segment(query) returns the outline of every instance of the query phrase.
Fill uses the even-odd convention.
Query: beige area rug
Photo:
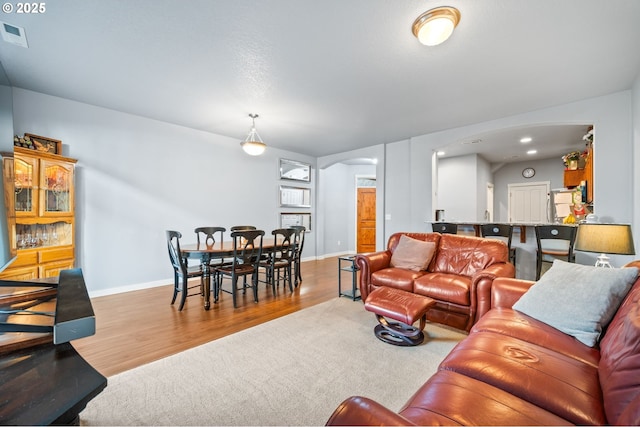
[[[397,347],[379,341],[372,332],[377,322],[373,314],[365,311],[362,303],[343,298],[332,300],[274,320],[109,378],[107,388],[91,402],[80,415],[82,425],[324,425],[336,407],[350,395],[368,396],[396,412],[435,371],[439,362],[465,334],[431,324],[426,326],[429,336],[425,343],[416,347]]]

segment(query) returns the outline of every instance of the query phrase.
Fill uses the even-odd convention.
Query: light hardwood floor
[[[178,311],[178,304],[170,305],[172,285],[94,298],[92,302],[96,317],[96,335],[72,342],[74,346],[83,357],[100,372],[108,377],[259,324],[329,300],[338,296],[338,257],[321,260],[303,262],[301,267],[303,282],[292,293],[281,285],[274,294],[263,282],[259,288],[259,302],[254,304],[250,290],[244,297],[241,293],[238,301],[239,307],[234,310],[230,294],[222,293],[220,301],[208,311],[204,311],[202,296],[189,296],[182,312]],[[350,287],[351,277],[343,271],[342,284]]]

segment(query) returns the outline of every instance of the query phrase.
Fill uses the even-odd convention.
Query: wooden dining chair
[[[200,245],[202,240],[204,245],[209,246],[213,246],[217,241],[222,243],[224,236],[224,232],[226,232],[226,228],[222,227],[199,227],[194,230],[196,234],[197,240],[197,244]],[[213,268],[222,264],[226,261],[220,257],[216,259],[212,259],[209,264]]]
[[[196,234],[197,240],[197,244],[200,245],[202,239],[205,245],[210,246],[214,245],[217,241],[222,242],[223,240],[224,232],[226,232],[226,228],[222,227],[199,227],[194,230]],[[216,240],[216,235],[219,237]]]
[[[231,232],[238,231],[250,230],[254,230],[258,229],[254,226],[248,225],[235,225],[237,226],[232,226],[230,229]]]
[[[496,238],[505,241],[508,247],[509,253],[509,258],[513,265],[516,266],[516,248],[512,248],[513,226],[509,224],[494,224],[481,224],[480,227],[481,236],[487,238]]]
[[[181,233],[177,231],[167,230],[166,235],[168,249],[169,255],[174,272],[174,289],[171,304],[175,303],[178,293],[181,293],[181,298],[179,306],[179,312],[183,309],[188,296],[200,295],[203,294],[203,269],[199,266],[189,267],[186,260],[182,255],[180,247],[180,243]],[[189,286],[188,280],[196,277],[200,277],[200,284]],[[200,290],[196,293],[189,294],[190,289],[196,288]]]
[[[301,269],[301,255],[304,247],[304,243],[306,231],[306,228],[303,226],[290,226],[295,231],[294,236],[295,249],[294,262],[294,287],[297,287],[300,282],[302,282]]]
[[[214,301],[217,302],[219,297],[220,291],[232,294],[233,304],[234,308],[237,308],[237,294],[239,290],[243,290],[243,295],[250,287],[253,291],[254,301],[258,303],[258,271],[261,258],[264,232],[263,230],[246,230],[242,231],[235,231],[230,234],[233,241],[233,256],[229,263],[215,268],[214,283]],[[225,277],[229,278],[231,282],[231,290],[222,289],[223,281]],[[252,277],[250,282],[243,281],[238,288],[238,277]]]
[[[574,246],[577,227],[565,225],[540,225],[535,227],[535,232],[537,245],[536,268],[536,280],[540,280],[542,269],[543,262],[551,263],[556,259],[562,259],[571,263],[575,262]]]
[[[291,228],[280,228],[272,231],[274,241],[274,245],[267,258],[260,261],[260,266],[266,269],[266,283],[271,286],[274,293],[281,280],[284,286],[288,285],[291,292],[293,292],[293,282],[292,271],[295,260],[295,230]]]

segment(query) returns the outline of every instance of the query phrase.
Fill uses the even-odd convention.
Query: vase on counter
[[[586,159],[583,157],[581,157],[577,162],[577,168],[580,169],[584,169],[586,165]]]

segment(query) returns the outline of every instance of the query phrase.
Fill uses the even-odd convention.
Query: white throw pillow
[[[513,305],[514,309],[543,322],[577,339],[592,348],[598,341],[602,332],[609,323],[619,306],[638,276],[638,269],[634,267],[626,268],[605,268],[581,265],[560,260],[555,260],[551,268]]]
[[[411,238],[405,235],[402,235],[392,255],[390,263],[392,267],[407,269],[415,271],[425,270],[428,266],[435,252],[436,246],[434,242],[427,242],[420,240]]]

